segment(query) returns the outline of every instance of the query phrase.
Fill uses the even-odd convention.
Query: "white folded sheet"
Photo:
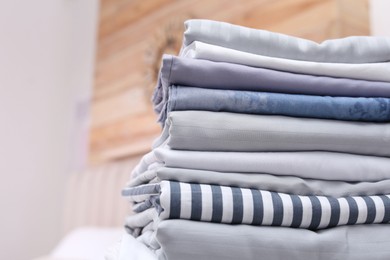
[[[390,61],[390,37],[382,37],[356,36],[338,39],[327,40],[320,43],[279,33],[272,32],[264,30],[245,27],[224,22],[201,19],[192,19],[185,22],[185,29],[183,43],[183,47],[190,45],[193,41],[200,41],[211,44],[256,54],[289,59],[323,62],[346,63],[372,63],[377,62]]]
[[[279,58],[259,55],[218,46],[196,41],[182,49],[181,56],[188,58],[211,60],[217,62],[227,62],[251,66],[291,72],[303,74],[316,75],[342,78],[363,79],[361,80],[383,81],[390,82],[390,62],[376,63],[351,64],[343,63],[329,63],[305,61]]]

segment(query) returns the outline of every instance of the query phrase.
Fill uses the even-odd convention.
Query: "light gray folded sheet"
[[[157,229],[155,238],[161,247],[154,249],[159,260],[200,260],[238,260],[251,260],[255,259],[278,260],[284,259],[293,260],[384,260],[390,259],[390,225],[367,225],[345,226],[317,231],[280,227],[256,227],[244,225],[231,225],[199,222],[183,220],[167,220],[159,223]]]
[[[311,179],[350,181],[350,182],[367,181],[371,182],[390,179],[390,159],[385,157],[381,157],[357,155],[343,153],[321,152],[253,152],[249,153],[245,152],[208,152],[171,150],[166,147],[161,147],[145,155],[132,173],[133,179],[148,170],[156,169],[163,166],[175,168],[182,168],[224,172],[253,173],[266,173],[275,175],[294,176]]]
[[[128,186],[133,187],[151,182],[156,183],[165,180],[170,180],[182,182],[220,185],[229,186],[233,186],[243,188],[259,189],[272,191],[300,195],[321,195],[337,197],[346,196],[367,195],[390,194],[390,179],[374,182],[356,182],[334,181],[307,179],[291,176],[279,176],[268,174],[238,173],[230,172],[221,172],[189,169],[162,167],[157,169],[145,172],[132,180]]]
[[[211,44],[233,49],[266,56],[298,60],[322,62],[349,63],[365,63],[390,61],[390,37],[380,37],[358,36],[329,40],[319,43],[295,37],[263,30],[249,28],[222,22],[198,19],[193,19],[185,21],[185,30],[184,34],[183,47],[190,45],[193,41],[200,41]]]
[[[390,156],[390,124],[380,123],[349,122],[345,121],[302,118],[296,118],[281,116],[255,115],[220,112],[198,111],[174,111],[169,114],[160,143],[167,139],[167,143],[171,149],[205,151],[230,151],[253,152],[312,151],[326,151],[379,156]]]

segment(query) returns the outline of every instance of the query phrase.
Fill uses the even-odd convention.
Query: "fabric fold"
[[[348,78],[364,80],[381,81],[390,82],[390,62],[358,64],[336,63],[325,63],[277,58],[249,53],[200,42],[193,42],[182,50],[182,56],[187,58],[202,59],[218,62],[226,62],[244,65],[296,73],[343,78]]]
[[[299,151],[326,151],[378,156],[390,156],[390,124],[354,122],[287,117],[281,116],[270,116],[201,111],[175,111],[170,113],[164,130],[166,133],[162,135],[160,142],[164,142],[168,132],[167,144],[171,149],[184,150],[212,151],[272,152]]]
[[[130,187],[135,187],[139,185],[151,183],[158,183],[164,180],[169,180],[181,182],[196,183],[204,183],[216,185],[233,186],[244,188],[252,188],[272,191],[300,195],[319,195],[339,197],[344,196],[367,195],[390,194],[390,179],[370,182],[365,181],[355,182],[313,179],[309,179],[292,176],[285,176],[260,173],[219,172],[213,171],[191,169],[179,168],[162,167],[151,171],[140,174],[139,177],[133,179],[127,186]],[[156,202],[154,197],[145,203],[145,206],[150,207]]]
[[[390,83],[386,82],[374,81],[357,80],[345,78],[337,78],[318,76],[299,74],[272,70],[222,62],[215,62],[204,60],[200,60],[164,55],[157,85],[154,92],[152,100],[154,105],[154,109],[159,116],[159,122],[163,122],[166,117],[167,104],[169,96],[169,86],[174,85],[180,85],[204,88],[231,90],[236,90],[259,91],[281,93],[300,94],[330,96],[361,97],[390,97]]]
[[[188,183],[169,181],[163,181],[155,186],[160,188],[160,192],[146,191],[142,186],[125,188],[121,194],[132,202],[136,198],[131,194],[142,192],[146,195],[153,196],[159,196],[158,207],[153,207],[159,214],[159,221],[169,219],[183,219],[208,222],[234,224],[246,224],[258,226],[282,226],[314,230],[346,225],[381,223],[386,224],[390,221],[390,195],[356,196],[341,197],[317,196],[313,195],[309,196],[294,195],[283,193],[261,190],[217,185]],[[148,212],[154,209],[148,209],[139,214],[143,217],[133,216],[127,224],[128,226],[145,225],[150,215],[150,223],[154,220],[155,216]],[[143,220],[134,222],[134,218]]]
[[[200,110],[216,112],[228,112],[248,114],[271,115],[283,115],[295,117],[302,117],[324,119],[332,119],[352,121],[383,122],[390,122],[390,99],[386,98],[338,97],[275,93],[233,90],[225,90],[202,88],[179,86],[170,86],[168,105],[168,113],[172,111]]]
[[[220,224],[183,220],[169,220],[160,222],[155,236],[162,248],[156,252],[160,259],[181,260],[196,260],[200,259],[209,260],[252,260],[261,257],[268,260],[278,260],[282,259],[297,260],[327,260],[332,259],[355,260],[382,260],[390,258],[390,251],[388,246],[390,242],[390,225],[371,224],[366,225],[343,226],[317,231],[280,227],[274,227]]]
[[[321,43],[317,43],[312,41],[283,34],[271,32],[263,30],[244,27],[223,22],[198,19],[192,19],[185,22],[185,30],[184,34],[183,47],[190,45],[193,41],[199,41],[228,48],[266,56],[298,60],[321,62],[348,63],[362,63],[383,62],[390,61],[390,37],[381,37],[359,36],[328,40]]]
[[[249,153],[245,152],[210,152],[190,151],[172,150],[165,147],[160,147],[145,155],[132,173],[134,179],[146,171],[159,168],[163,166],[175,168],[181,168],[225,172],[256,173],[266,173],[275,175],[294,176],[311,179],[331,180],[352,181],[350,182],[363,181],[377,181],[390,179],[390,159],[385,157],[366,156],[343,153],[321,152],[253,152]]]

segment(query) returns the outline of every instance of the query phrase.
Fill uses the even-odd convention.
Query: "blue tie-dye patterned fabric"
[[[168,111],[191,110],[222,111],[251,114],[282,115],[297,117],[317,118],[356,121],[379,122],[390,122],[390,98],[370,98],[321,96],[259,92],[231,90],[224,90],[177,86],[171,86],[169,92]]]

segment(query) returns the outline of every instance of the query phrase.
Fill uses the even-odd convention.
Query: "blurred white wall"
[[[390,1],[388,0],[371,0],[370,3],[370,11],[371,25],[371,29],[372,35],[379,36],[390,36]]]
[[[88,104],[91,92],[98,8],[98,0],[36,0],[32,1],[14,0],[0,1],[0,212],[0,259],[8,260],[25,260],[47,253],[60,239],[62,204],[65,179],[70,171],[83,166],[86,156],[86,138],[88,118]]]

